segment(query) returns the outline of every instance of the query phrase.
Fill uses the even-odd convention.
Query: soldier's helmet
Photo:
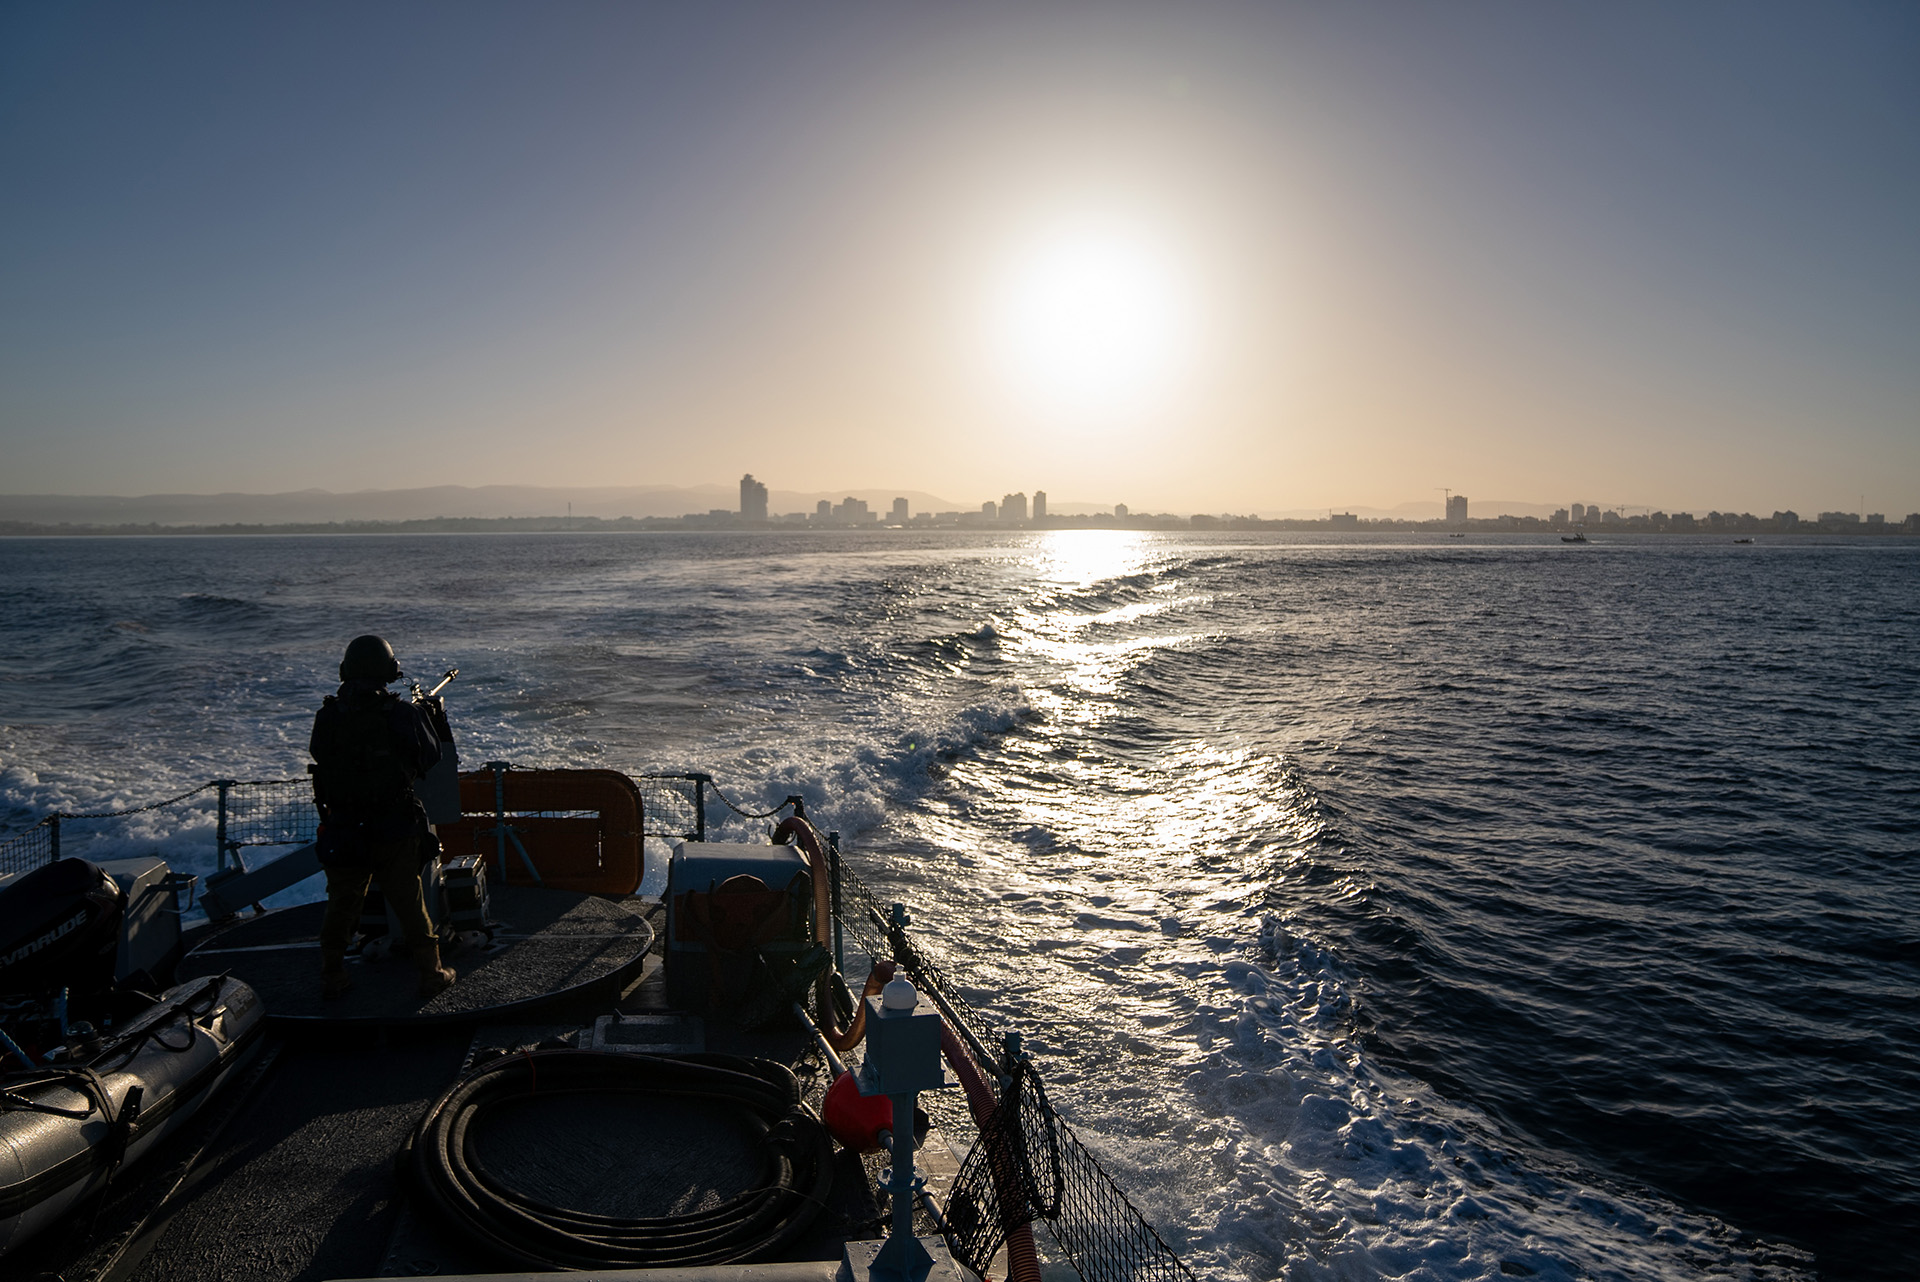
[[[367,634],[355,638],[349,644],[339,668],[340,680],[345,681],[358,679],[375,681],[384,684],[393,682],[403,676],[392,647],[385,639],[377,635]]]

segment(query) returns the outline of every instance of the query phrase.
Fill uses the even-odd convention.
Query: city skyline
[[[1710,509],[1700,518],[1688,511],[1635,510],[1627,505],[1606,506],[1577,502],[1555,509],[1547,517],[1511,511],[1517,504],[1495,501],[1486,506],[1500,510],[1474,518],[1470,510],[1470,496],[1447,492],[1439,520],[1371,518],[1368,525],[1425,524],[1460,529],[1498,527],[1516,530],[1583,531],[1588,524],[1611,531],[1793,533],[1805,528],[1825,532],[1920,533],[1920,512],[1890,522],[1885,514],[1828,510],[1804,519],[1793,509],[1774,509],[1768,516]],[[997,501],[985,499],[977,509],[959,508],[913,512],[908,497],[893,497],[886,517],[853,495],[836,504],[821,498],[812,510],[770,514],[766,486],[747,473],[740,482],[740,504],[737,514],[715,508],[704,516],[715,523],[729,523],[736,514],[740,524],[837,526],[846,527],[887,524],[894,527],[968,526],[1038,527],[1104,517],[1123,522],[1136,515],[1122,502],[1103,510],[1050,513],[1047,492],[1035,490],[1030,505],[1025,491],[1010,492]],[[1195,513],[1184,518],[1191,525],[1262,521],[1256,514]],[[1327,510],[1326,523],[1332,529],[1362,529],[1360,514]],[[1140,512],[1137,519],[1150,523],[1176,518],[1176,514]],[[682,520],[701,520],[701,514],[689,513]]]
[[[902,507],[914,514],[977,518],[1005,506],[1009,498],[1033,504],[1033,519],[1124,513],[1275,520],[1311,520],[1337,513],[1372,521],[1446,521],[1449,507],[1464,503],[1472,520],[1513,517],[1570,526],[1589,520],[1711,513],[1784,514],[1831,525],[1848,516],[1862,524],[1903,525],[1912,511],[1860,502],[1837,508],[1782,502],[1760,505],[1757,512],[1732,504],[1672,504],[1472,498],[1442,486],[1433,489],[1445,499],[1412,500],[1388,507],[1359,504],[1322,504],[1309,507],[1198,505],[1187,507],[1058,497],[1039,487],[969,503],[905,487],[850,487],[822,492],[772,490],[748,472],[734,487],[630,487],[448,486],[332,492],[320,489],[258,494],[38,495],[0,493],[0,522],[31,526],[151,524],[165,526],[269,525],[367,521],[412,521],[447,518],[490,520],[571,515],[601,519],[742,515],[748,520],[841,520],[835,513],[851,500],[860,517],[900,524]]]

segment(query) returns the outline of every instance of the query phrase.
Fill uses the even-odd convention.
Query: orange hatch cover
[[[487,863],[490,877],[515,885],[534,885],[585,893],[630,894],[639,887],[643,873],[641,793],[633,781],[619,771],[596,769],[540,770],[509,769],[500,774],[506,832],[496,833],[496,774],[490,770],[462,772],[459,777],[462,820],[436,826],[446,858],[477,854]]]

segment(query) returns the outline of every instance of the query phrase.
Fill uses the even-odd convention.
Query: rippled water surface
[[[366,629],[389,635],[411,672],[462,667],[451,701],[467,759],[713,771],[742,803],[803,793],[872,882],[909,905],[978,1001],[1025,1031],[1064,1113],[1203,1276],[1226,1278],[1899,1278],[1920,1259],[1920,924],[1920,644],[1920,541],[1890,539],[1737,546],[1702,539],[1605,543],[1213,537],[1092,532],[934,537],[864,534],[0,540],[0,819],[12,831],[45,813],[143,802],[218,776],[292,776],[344,640]],[[212,865],[211,816],[196,808],[67,828],[82,853],[157,849],[202,872]]]

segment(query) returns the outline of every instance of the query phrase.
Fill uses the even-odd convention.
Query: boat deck
[[[241,920],[195,944],[175,970],[180,980],[225,973],[241,978],[261,996],[273,1025],[385,1025],[460,1024],[530,1016],[577,999],[613,1000],[639,977],[655,935],[646,918],[650,901],[503,885],[490,893],[495,929],[487,945],[443,949],[443,962],[460,977],[453,987],[424,1003],[414,995],[412,965],[403,953],[380,960],[350,955],[347,964],[356,986],[342,998],[322,1001],[317,983],[322,903],[303,905]]]
[[[586,1046],[608,1042],[764,1056],[793,1067],[816,1111],[829,1081],[809,1037],[799,1028],[757,1032],[667,1011],[659,945],[664,913],[658,901],[509,888],[494,898],[502,948],[449,958],[462,978],[453,989],[425,1005],[413,998],[413,969],[403,959],[361,966],[354,995],[335,1013],[317,999],[317,945],[318,905],[250,918],[199,940],[180,975],[230,971],[259,984],[276,1018],[260,1050],[233,1085],[108,1193],[6,1259],[8,1277],[86,1282],[257,1282],[521,1271],[510,1263],[481,1257],[412,1205],[400,1156],[426,1107],[483,1054],[555,1043]],[[728,1117],[635,1102],[611,1108],[555,1098],[517,1116],[488,1139],[526,1180],[566,1204],[610,1214],[673,1213],[719,1200],[759,1176],[759,1161]],[[837,1260],[847,1239],[879,1236],[883,1204],[874,1187],[882,1157],[839,1151],[829,1205],[784,1259]],[[943,1139],[925,1145],[921,1164],[936,1198],[957,1167]],[[515,980],[504,961],[507,953],[534,963],[538,978]],[[935,1231],[923,1205],[920,1230]]]

